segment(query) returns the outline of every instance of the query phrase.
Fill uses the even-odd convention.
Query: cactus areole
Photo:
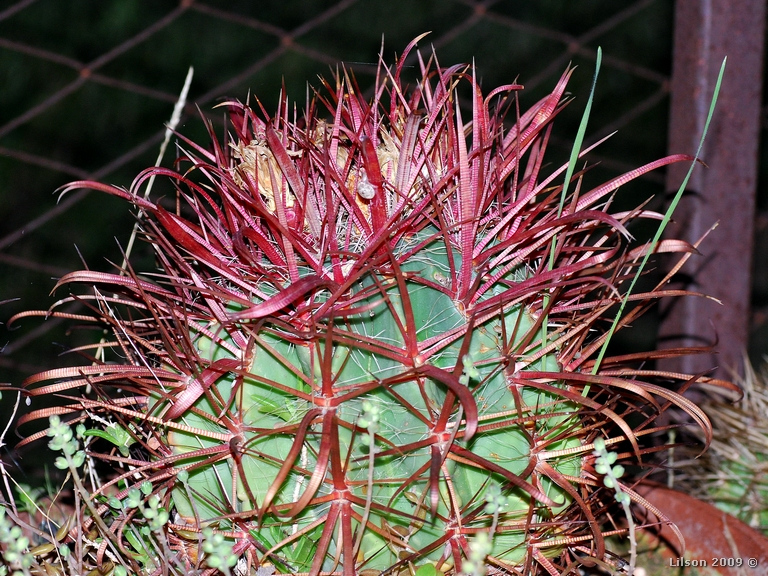
[[[479,540],[486,542],[485,563],[503,573],[573,561],[573,542],[602,556],[604,544],[588,498],[599,485],[589,467],[590,441],[598,433],[622,443],[625,453],[640,458],[637,437],[661,409],[654,396],[679,404],[702,423],[704,417],[667,388],[640,381],[653,373],[606,357],[601,370],[592,369],[618,301],[646,247],[628,248],[627,222],[657,215],[641,210],[611,214],[609,198],[623,183],[651,169],[688,158],[671,155],[587,191],[577,173],[564,191],[566,165],[543,172],[552,122],[563,106],[569,69],[548,96],[521,113],[518,84],[483,92],[471,66],[439,67],[435,57],[415,59],[422,75],[410,88],[401,79],[404,57],[391,67],[381,64],[373,98],[366,101],[350,74],[326,84],[299,117],[283,96],[274,115],[240,102],[226,102],[232,122],[225,139],[205,148],[181,137],[181,171],[153,167],[140,175],[130,191],[92,182],[74,182],[69,188],[90,187],[128,200],[141,212],[143,234],[157,254],[161,275],[141,275],[129,268],[119,273],[74,272],[59,282],[97,287],[81,296],[113,331],[117,362],[101,363],[32,378],[27,383],[33,394],[53,391],[38,382],[64,376],[55,391],[89,384],[104,395],[80,400],[87,410],[108,415],[151,453],[145,461],[127,458],[122,482],[148,478],[174,515],[168,532],[178,551],[197,545],[200,530],[210,527],[230,540],[253,567],[273,567],[278,573],[411,574],[421,569],[457,574]],[[153,175],[169,178],[176,192],[152,202],[142,190]],[[659,297],[660,287],[634,297],[627,322]],[[667,249],[690,252],[681,241]]]

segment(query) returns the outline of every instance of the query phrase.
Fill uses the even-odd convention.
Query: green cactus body
[[[722,458],[716,476],[705,478],[705,486],[710,489],[707,496],[718,508],[751,525],[760,528],[764,531],[768,523],[768,512],[765,505],[768,500],[768,492],[762,479],[761,470],[768,467],[765,455],[760,453],[754,454],[750,453],[745,455],[743,449],[729,447],[733,450],[730,454],[742,456],[743,460],[739,462]]]
[[[428,550],[426,558],[436,562],[444,552],[444,546],[430,547],[447,533],[443,519],[453,516],[448,506],[460,507],[467,517],[465,528],[489,528],[491,515],[483,511],[486,493],[494,485],[501,487],[506,501],[501,510],[500,532],[493,540],[492,556],[512,565],[519,563],[525,552],[525,518],[533,505],[544,518],[560,512],[571,498],[546,478],[539,488],[558,504],[549,510],[499,475],[466,462],[448,459],[445,465],[456,500],[450,501],[443,481],[436,515],[431,514],[428,490],[430,447],[426,444],[449,389],[429,377],[397,379],[409,369],[390,357],[356,346],[356,337],[372,338],[398,350],[405,346],[400,327],[405,322],[399,286],[389,286],[387,274],[373,270],[358,283],[358,293],[378,284],[371,295],[355,304],[365,310],[337,321],[332,330],[300,344],[267,322],[257,334],[250,369],[236,397],[232,395],[234,375],[222,377],[216,384],[220,397],[231,398],[230,410],[243,410],[245,448],[239,473],[231,459],[193,470],[188,481],[193,503],[179,487],[173,497],[180,514],[210,522],[220,517],[226,501],[238,512],[258,510],[293,444],[292,434],[278,430],[297,426],[314,404],[291,390],[313,397],[321,396],[322,356],[332,350],[330,375],[336,397],[351,396],[333,409],[339,418],[338,445],[351,493],[362,503],[372,494],[368,521],[380,530],[366,529],[358,556],[362,568],[385,570],[412,551]],[[538,435],[537,443],[578,426],[573,405],[534,389],[523,389],[517,402],[507,381],[509,351],[522,348],[521,338],[531,333],[534,319],[526,309],[515,305],[500,308],[498,313],[471,328],[467,356],[477,371],[467,385],[477,402],[481,428],[469,442],[455,440],[465,448],[516,475],[523,475],[531,460],[532,431]],[[410,253],[400,265],[420,343],[452,333],[452,340],[423,361],[449,371],[461,365],[460,350],[469,326],[466,316],[445,292],[430,286],[449,276],[448,250],[438,242],[430,242],[414,253],[410,248],[430,236],[425,232],[395,248],[395,257]],[[321,448],[317,426],[311,426],[293,468],[273,502],[276,507],[294,502],[309,484]],[[323,516],[325,503],[307,507],[297,518],[283,518],[267,511],[256,530],[263,543],[271,547]],[[381,412],[379,429],[375,435],[376,448],[369,485],[368,444],[358,423],[365,401],[373,403]],[[278,551],[292,569],[307,572],[313,559],[294,543]],[[177,453],[191,452],[207,445],[197,435],[174,431],[169,442]],[[233,355],[221,346],[212,346],[208,336],[196,335],[200,356],[215,360]],[[180,421],[196,429],[211,427],[210,418],[188,412]],[[560,460],[555,467],[564,475],[579,476],[578,458]],[[553,353],[537,360],[539,370],[558,370]],[[578,446],[572,429],[565,440],[552,442],[551,449]],[[207,415],[216,410],[203,395],[195,407]],[[377,381],[397,383],[377,385],[363,395],[355,395],[355,389]],[[463,429],[455,412],[445,438]],[[332,493],[332,482],[324,480],[315,498]],[[316,526],[306,537],[317,541],[323,526]],[[335,549],[331,547],[325,569],[332,569]],[[525,422],[514,422],[520,412]],[[284,389],[269,385],[278,381]]]
[[[122,483],[147,482],[175,521],[166,527],[169,544],[187,566],[218,563],[200,544],[196,535],[213,531],[254,567],[274,566],[279,572],[360,576],[436,571],[453,574],[484,561],[502,574],[566,571],[593,539],[595,552],[602,550],[599,516],[605,512],[592,460],[591,439],[601,435],[635,465],[644,457],[638,438],[656,432],[653,415],[676,404],[706,429],[706,415],[671,389],[670,379],[690,384],[696,377],[649,371],[653,353],[602,357],[614,329],[623,329],[670,291],[662,284],[628,298],[626,292],[651,247],[626,248],[632,220],[659,217],[643,208],[611,214],[612,197],[621,185],[657,167],[691,158],[671,155],[588,190],[584,174],[564,165],[545,175],[552,122],[564,106],[568,69],[549,95],[523,111],[512,84],[483,93],[472,69],[439,67],[435,58],[418,60],[422,76],[410,87],[400,77],[415,40],[391,69],[382,62],[372,100],[367,102],[349,74],[324,87],[299,119],[284,96],[274,117],[240,102],[227,102],[232,121],[224,145],[211,128],[211,149],[188,141],[179,163],[192,165],[181,172],[157,167],[141,173],[130,190],[84,181],[64,189],[93,188],[128,201],[142,214],[142,229],[157,255],[160,274],[72,272],[59,285],[87,285],[86,302],[96,323],[112,330],[106,361],[33,375],[25,384],[31,395],[57,393],[87,386],[96,393],[60,409],[62,414],[82,407],[98,429],[89,434],[120,453]],[[171,179],[174,192],[152,202],[142,190],[156,175]],[[120,516],[104,538],[125,543],[122,527],[132,519]],[[658,248],[687,254],[695,248],[675,241]],[[135,443],[150,453],[142,461],[133,457]],[[626,306],[619,322],[614,313],[618,303]],[[132,572],[141,573],[141,562],[130,560]]]
[[[750,363],[746,361],[743,368],[745,376],[738,381],[744,394],[739,401],[712,399],[702,404],[702,408],[711,420],[713,437],[707,452],[702,455],[690,448],[691,455],[679,458],[680,473],[674,486],[712,504],[753,527],[768,533],[768,445],[768,363],[758,373]],[[706,437],[699,433],[702,440]]]

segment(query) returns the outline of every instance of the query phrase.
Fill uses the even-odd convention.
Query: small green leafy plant
[[[622,489],[619,479],[623,476],[625,471],[623,466],[616,463],[618,457],[617,453],[608,451],[603,437],[596,437],[593,443],[595,460],[594,467],[596,473],[602,476],[604,486],[615,492],[615,500],[622,506],[628,525],[631,557],[629,567],[629,576],[633,574],[636,565],[637,549],[637,543],[635,535],[636,528],[633,519],[630,507],[631,501],[629,494]]]
[[[6,515],[6,510],[0,507],[0,544],[3,548],[2,553],[2,557],[3,563],[0,567],[0,576],[29,576],[31,568],[34,562],[34,557],[29,551],[29,538],[23,535],[21,527],[12,522]]]
[[[210,147],[184,139],[178,171],[155,166],[139,175],[130,190],[93,182],[76,182],[64,189],[90,188],[124,199],[139,211],[142,235],[155,249],[160,273],[143,274],[126,265],[112,274],[78,271],[62,277],[57,286],[84,287],[47,315],[66,315],[60,306],[85,303],[89,320],[111,332],[90,363],[34,376],[24,383],[31,396],[83,393],[59,411],[91,426],[79,435],[107,448],[86,455],[115,465],[115,476],[87,494],[76,471],[87,457],[54,421],[55,439],[103,545],[121,571],[162,574],[172,566],[229,574],[239,558],[245,571],[344,575],[557,572],[588,553],[604,556],[604,540],[591,503],[598,487],[583,474],[593,439],[607,437],[623,447],[623,457],[641,461],[640,437],[654,432],[653,420],[668,405],[677,405],[707,429],[706,416],[674,390],[694,377],[651,370],[644,364],[662,353],[610,356],[607,346],[614,331],[626,328],[665,294],[665,279],[641,293],[630,290],[648,257],[660,251],[690,254],[694,248],[680,241],[634,245],[627,227],[637,220],[662,218],[646,209],[612,212],[612,197],[628,180],[690,156],[672,155],[590,188],[580,168],[582,127],[570,162],[551,168],[546,155],[555,119],[567,103],[568,68],[550,94],[523,111],[515,83],[484,92],[472,67],[440,67],[435,56],[416,55],[421,77],[409,87],[401,76],[415,40],[392,67],[382,64],[370,102],[347,72],[323,88],[299,116],[283,95],[272,117],[260,105],[227,102],[231,125],[222,142],[212,131]],[[176,196],[153,200],[142,191],[156,176],[171,180]]]

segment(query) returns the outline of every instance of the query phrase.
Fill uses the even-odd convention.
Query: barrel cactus
[[[670,156],[586,191],[578,173],[565,183],[566,166],[544,172],[552,122],[564,106],[569,68],[549,95],[520,113],[515,84],[483,92],[471,66],[439,67],[435,58],[417,60],[422,76],[410,89],[400,77],[412,44],[392,67],[382,65],[371,101],[366,100],[350,74],[341,75],[297,114],[284,95],[273,117],[260,106],[227,101],[231,124],[223,143],[212,128],[210,148],[183,139],[179,171],[156,167],[139,174],[130,190],[92,182],[75,182],[66,189],[91,188],[125,199],[140,212],[143,236],[156,252],[160,274],[140,274],[128,266],[112,274],[81,271],[65,275],[57,285],[89,288],[58,303],[83,302],[93,314],[76,316],[109,328],[112,339],[99,345],[108,353],[91,364],[40,374],[25,382],[31,395],[88,390],[58,412],[75,414],[116,446],[97,456],[127,468],[99,489],[122,498],[138,483],[172,514],[165,528],[173,552],[191,567],[205,562],[198,534],[211,529],[229,541],[246,566],[285,573],[394,574],[459,573],[477,561],[503,574],[565,565],[585,553],[603,555],[591,444],[596,435],[607,437],[628,458],[641,459],[639,439],[665,404],[678,404],[706,427],[706,418],[670,388],[652,384],[653,378],[687,379],[637,366],[653,354],[594,360],[606,340],[615,309],[646,248],[630,246],[628,223],[658,216],[643,209],[611,214],[611,196],[625,181],[688,156]],[[618,328],[626,326],[664,293],[662,285],[637,295]],[[170,178],[176,193],[154,201],[142,192],[153,177]],[[112,521],[113,538],[120,541],[127,512]],[[679,241],[661,247],[686,253],[692,248]]]
[[[764,363],[759,371],[745,358],[743,370],[745,376],[738,381],[744,393],[740,400],[717,398],[709,399],[700,405],[712,422],[712,438],[710,448],[704,456],[698,459],[692,448],[677,451],[674,455],[675,465],[675,489],[688,493],[703,501],[708,502],[755,528],[768,534],[768,450],[768,364]],[[699,431],[694,429],[695,436],[700,436]]]

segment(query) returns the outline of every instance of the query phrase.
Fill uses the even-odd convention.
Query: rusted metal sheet
[[[722,60],[727,55],[728,61],[723,86],[702,156],[709,168],[696,168],[668,234],[696,242],[717,221],[719,226],[700,246],[701,256],[694,256],[682,271],[691,281],[689,288],[718,298],[722,304],[703,298],[685,298],[666,311],[660,330],[663,348],[683,344],[704,345],[716,341],[717,356],[705,355],[665,362],[665,368],[697,373],[719,365],[718,374],[725,377],[730,369],[740,369],[748,338],[752,253],[757,172],[766,6],[765,0],[681,0],[676,3],[673,73],[671,85],[670,152],[694,152],[697,148]],[[688,166],[678,166],[668,172],[668,191],[676,191]]]

